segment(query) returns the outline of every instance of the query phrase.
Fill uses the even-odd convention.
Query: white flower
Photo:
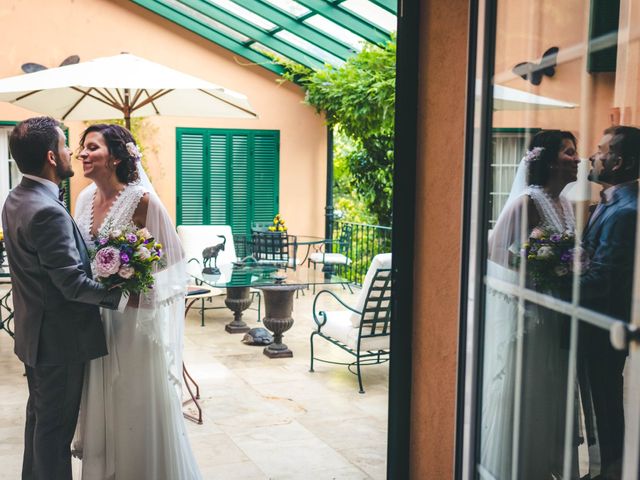
[[[128,142],[126,145],[127,150],[130,156],[131,157],[135,159],[133,160],[139,161],[142,157],[142,155],[140,151],[134,142]]]
[[[563,265],[559,265],[554,268],[554,271],[557,276],[563,276],[569,273],[569,269],[565,266]]]
[[[122,235],[122,231],[119,229],[114,229],[110,231],[109,234],[111,238],[116,238],[121,236]]]
[[[553,249],[549,246],[543,246],[538,250],[537,255],[538,259],[544,259],[549,258],[553,256]]]
[[[132,266],[128,264],[124,264],[119,268],[118,273],[119,276],[125,279],[129,279],[130,278],[134,275],[135,271],[133,267]]]
[[[147,239],[151,238],[151,235],[147,228],[141,228],[143,229],[139,229],[137,232],[138,237],[140,237],[146,240]]]
[[[149,250],[144,246],[140,246],[136,252],[136,256],[137,256],[143,260],[144,260],[148,259],[151,255]]]
[[[525,162],[529,163],[535,161],[539,159],[541,154],[544,150],[544,147],[535,147],[531,150],[527,151],[524,158]]]

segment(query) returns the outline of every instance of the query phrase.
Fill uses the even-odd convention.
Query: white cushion
[[[216,263],[219,266],[231,263],[237,261],[237,259],[231,227],[226,225],[214,225],[210,226],[190,225],[182,225],[177,227],[177,232],[183,247],[187,261],[193,258],[197,259],[201,267],[203,262],[202,253],[205,248],[219,244],[223,240],[217,236],[222,235],[226,238],[225,249],[219,252]]]
[[[352,263],[352,260],[342,254],[336,253],[329,253],[315,252],[308,257],[312,262],[319,263],[331,264],[340,265],[348,265]]]
[[[390,269],[391,267],[392,253],[382,253],[384,254],[379,254],[374,257],[365,277],[361,291],[357,301],[354,307],[357,311],[362,312],[365,306],[366,298],[370,287],[376,272],[379,269]],[[360,324],[361,314],[352,313],[350,315],[352,326],[357,328]],[[373,313],[364,314],[366,319],[373,318]],[[388,301],[382,302],[382,307],[388,307]],[[371,298],[375,298],[375,292],[373,297]]]
[[[359,332],[359,328],[354,328],[351,323],[350,318],[350,310],[338,311],[326,312],[327,323],[321,329],[322,333],[335,339],[345,344],[356,351],[357,347],[357,341]],[[378,337],[366,338],[362,338],[360,351],[375,350],[373,351],[390,349],[390,338],[388,335]],[[367,334],[366,328],[363,334]]]

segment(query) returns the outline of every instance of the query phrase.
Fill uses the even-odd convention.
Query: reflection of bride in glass
[[[575,217],[570,202],[560,194],[567,184],[576,180],[579,159],[577,155],[575,138],[570,132],[548,130],[539,132],[531,140],[527,153],[521,162],[508,200],[489,237],[483,377],[480,469],[499,480],[515,478],[538,480],[561,478],[563,462],[568,350],[562,327],[567,328],[567,319],[543,307],[526,303],[523,316],[522,357],[519,388],[516,392],[517,363],[518,299],[503,288],[520,284],[519,271],[521,249],[534,230],[552,233],[575,232]],[[519,397],[519,422],[514,422],[515,406]],[[518,454],[515,463],[514,444]]]

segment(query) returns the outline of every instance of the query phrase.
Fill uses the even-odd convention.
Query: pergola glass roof
[[[318,68],[327,63],[338,67],[350,56],[360,50],[365,42],[382,45],[390,39],[390,35],[396,28],[397,0],[129,0],[241,56],[278,74],[282,73],[282,68],[272,63],[270,55],[274,54],[311,68]]]

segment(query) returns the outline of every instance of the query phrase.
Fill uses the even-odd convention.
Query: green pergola
[[[365,43],[384,45],[391,39],[391,33],[396,30],[397,0],[129,0],[158,15],[238,55],[279,75],[283,74],[283,68],[272,60],[281,57],[313,69],[320,68],[328,64],[339,68],[349,57],[362,49]],[[326,211],[325,236],[332,239],[333,213],[333,138],[331,129],[327,129],[327,154]]]
[[[311,68],[319,68],[326,64],[340,66],[347,58],[360,50],[365,42],[381,45],[386,43],[396,28],[397,0],[130,0],[135,3],[172,22],[223,47],[248,60],[278,74],[282,74],[282,68],[273,62],[272,56],[276,55]]]

